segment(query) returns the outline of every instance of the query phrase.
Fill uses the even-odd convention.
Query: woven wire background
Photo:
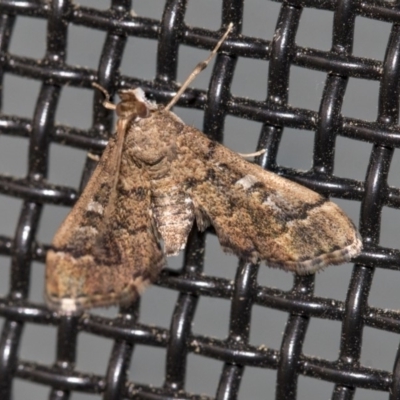
[[[0,116],[1,133],[25,142],[28,173],[6,175],[7,169],[0,171],[0,193],[9,200],[2,219],[6,222],[8,210],[19,208],[14,235],[0,235],[0,252],[5,262],[1,277],[9,284],[0,300],[0,316],[4,319],[0,345],[0,399],[10,399],[18,382],[30,382],[28,398],[35,398],[36,383],[47,389],[49,399],[89,399],[93,393],[105,399],[251,399],[315,399],[319,398],[346,399],[400,399],[400,360],[397,352],[400,315],[395,305],[384,301],[392,284],[396,294],[400,253],[396,248],[396,213],[385,214],[385,209],[400,208],[395,149],[399,146],[398,101],[400,34],[400,16],[395,2],[328,1],[312,0],[272,3],[277,10],[271,37],[240,34],[244,16],[251,1],[225,0],[217,3],[223,17],[216,29],[200,28],[207,20],[186,23],[187,0],[162,1],[162,20],[131,14],[140,9],[140,1],[114,0],[109,9],[92,9],[67,0],[0,0],[1,80],[13,75],[41,83],[32,118],[10,115],[5,108]],[[64,125],[55,122],[61,95],[70,86],[92,96],[91,82],[98,81],[112,92],[121,87],[141,86],[152,99],[164,104],[177,89],[178,53],[181,44],[210,51],[226,25],[232,21],[236,31],[225,42],[212,70],[205,74],[208,90],[190,89],[178,104],[188,109],[204,110],[203,132],[221,141],[225,125],[240,124],[241,119],[227,122],[230,116],[257,122],[262,127],[257,144],[246,130],[241,136],[252,149],[234,148],[243,152],[265,147],[268,151],[259,159],[261,165],[333,198],[356,220],[359,210],[359,227],[366,246],[356,266],[333,267],[316,276],[297,278],[285,290],[271,287],[283,276],[292,280],[290,274],[238,262],[227,257],[232,279],[216,273],[224,262],[220,254],[209,269],[203,259],[205,236],[193,231],[181,266],[165,268],[157,285],[176,295],[166,328],[153,319],[153,325],[143,322],[141,303],[119,311],[115,308],[67,318],[49,311],[40,299],[32,298],[30,288],[43,279],[42,268],[49,241],[41,241],[38,234],[44,206],[67,212],[80,191],[51,179],[50,147],[57,144],[100,154],[113,127],[112,115],[101,107],[98,93],[93,96],[93,118],[90,129],[77,129],[72,118]],[[105,35],[97,69],[67,63],[67,34],[74,25]],[[16,23],[25,16],[46,22],[47,38],[44,58],[12,54],[10,48]],[[138,78],[133,67],[128,74],[119,73],[129,37],[150,39],[157,44],[155,80]],[[264,99],[232,95],[231,87],[242,59],[260,60],[267,94]],[[362,16],[376,35],[374,22],[383,21],[388,32],[381,60],[353,55],[354,34]],[[343,107],[353,78],[380,84],[374,87],[378,113],[357,118],[344,116]],[[333,23],[324,27],[331,37],[331,49],[321,50],[297,44],[307,9],[329,12]],[[298,67],[319,74],[321,93],[316,110],[289,104],[294,69]],[[280,164],[278,158],[288,130],[302,136],[293,153],[301,152],[304,140],[312,151],[312,166],[306,172]],[[106,360],[98,369],[80,370],[81,339],[86,336],[86,345],[101,338],[111,348]],[[225,338],[199,333],[198,306],[206,301],[206,313],[211,314],[221,298],[226,304],[216,318],[227,323]],[[163,381],[142,380],[129,371],[143,368],[155,348],[163,349]],[[34,341],[32,326],[44,327],[39,336],[55,336],[40,355],[24,358],[24,344]],[[322,331],[311,333],[313,321],[335,322],[337,349],[328,357],[319,343],[334,325],[317,325]],[[192,355],[217,362],[212,385],[189,364]],[[361,149],[363,161],[341,161],[348,145],[355,152]],[[369,305],[380,270],[389,273],[376,287],[380,308]],[[143,298],[153,298],[155,307],[163,307],[162,293],[150,288]],[[273,310],[277,318],[259,326],[261,310]],[[87,157],[82,176],[83,186],[96,164]],[[382,351],[386,357],[385,368],[374,366]],[[4,90],[2,101],[19,96],[16,92]],[[380,231],[390,231],[388,244],[384,247]],[[307,94],[316,88],[303,88],[302,98],[307,105]],[[340,177],[342,164],[355,169]],[[274,344],[270,341],[276,328],[282,334]],[[226,128],[225,142],[235,147]],[[215,238],[207,236],[207,246],[215,246]],[[353,139],[357,147],[352,146],[342,138]],[[367,338],[372,327],[376,341]],[[84,356],[97,358],[93,349]],[[140,345],[145,348],[136,364]],[[312,133],[312,140],[306,141],[306,132]],[[244,79],[253,72],[245,68]],[[81,104],[75,100],[76,113]],[[317,294],[321,284],[325,292]],[[253,332],[259,332],[255,344]],[[252,3],[253,10],[262,5]]]

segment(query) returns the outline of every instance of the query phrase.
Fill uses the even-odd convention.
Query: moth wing
[[[120,162],[124,136],[122,133],[109,143],[97,167],[78,201],[57,232],[53,241],[52,248],[47,254],[46,267],[46,298],[50,307],[70,312],[95,306],[107,306],[120,303],[128,303],[136,299],[145,286],[156,278],[164,263],[164,257],[154,231],[152,218],[149,214],[150,206],[150,191],[145,179],[141,177],[141,172],[130,159]]]
[[[360,252],[362,245],[359,235],[352,222],[337,205],[313,191],[261,168],[257,165],[248,162],[236,153],[217,143],[208,139],[204,134],[192,128],[187,128],[186,134],[181,136],[182,144],[192,152],[191,158],[192,162],[188,164],[190,178],[186,180],[186,185],[194,203],[197,221],[200,228],[205,228],[209,222],[213,225],[221,244],[226,250],[246,259],[254,262],[258,259],[264,260],[269,266],[278,267],[301,274],[313,273],[327,265],[343,263]]]

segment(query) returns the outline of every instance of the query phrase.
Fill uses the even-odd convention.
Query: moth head
[[[148,117],[150,115],[151,111],[157,109],[156,104],[146,99],[144,91],[140,87],[135,89],[128,89],[120,90],[118,94],[121,100],[117,105],[116,112],[119,118],[127,118],[131,119],[144,118]]]

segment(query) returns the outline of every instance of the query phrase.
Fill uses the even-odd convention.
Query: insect
[[[230,31],[231,24],[208,59],[199,65],[166,107],[148,101],[140,88],[118,91],[121,101],[116,105],[110,102],[108,93],[97,85],[105,94],[104,107],[115,109],[118,117],[116,135],[110,139],[97,167],[78,201],[57,232],[46,259],[46,299],[50,307],[66,312],[73,312],[95,306],[106,306],[114,304],[128,304],[136,299],[145,287],[156,279],[165,262],[165,257],[176,254],[185,248],[188,235],[194,224],[202,231],[212,224],[224,250],[233,253],[249,262],[265,261],[268,266],[277,267],[300,274],[313,273],[330,264],[341,264],[361,252],[362,245],[359,235],[353,224],[338,206],[313,191],[261,168],[220,144],[208,138],[200,131],[183,123],[170,109],[198,72],[206,66]]]

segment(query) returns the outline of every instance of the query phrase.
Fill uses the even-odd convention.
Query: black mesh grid
[[[375,266],[397,270],[400,264],[399,250],[379,247],[379,241],[382,206],[400,208],[400,190],[387,185],[387,177],[394,148],[399,147],[398,98],[400,36],[398,23],[400,18],[395,2],[379,1],[372,2],[308,0],[282,2],[273,40],[240,36],[244,0],[224,0],[220,32],[185,26],[184,21],[187,0],[167,0],[161,21],[131,15],[131,0],[114,0],[109,10],[102,11],[79,7],[69,0],[0,0],[0,22],[1,74],[12,73],[42,82],[33,120],[0,115],[2,134],[21,136],[29,140],[29,174],[24,178],[0,176],[0,193],[24,200],[15,237],[0,237],[0,254],[10,257],[12,264],[9,296],[0,299],[0,315],[5,318],[0,345],[0,399],[9,399],[14,376],[51,386],[50,399],[68,399],[73,391],[103,394],[103,399],[204,399],[209,397],[184,392],[187,355],[192,352],[224,362],[215,399],[237,399],[244,368],[250,366],[277,370],[276,399],[295,399],[299,374],[322,379],[336,384],[331,399],[352,399],[357,388],[387,391],[390,399],[400,399],[400,358],[398,354],[392,371],[374,370],[360,365],[363,326],[399,333],[400,315],[397,310],[383,310],[367,306]],[[88,132],[55,124],[55,114],[61,89],[65,85],[90,88],[92,82],[97,81],[111,92],[123,87],[141,86],[152,99],[164,104],[176,90],[177,52],[181,44],[210,49],[230,21],[234,23],[234,31],[223,45],[214,68],[208,94],[200,90],[188,90],[178,103],[187,107],[205,109],[203,131],[214,138],[221,140],[225,116],[231,115],[263,122],[258,148],[268,149],[259,161],[262,166],[299,182],[326,195],[361,202],[360,231],[366,245],[353,272],[345,303],[313,296],[314,276],[298,277],[289,292],[257,285],[257,265],[239,264],[235,281],[202,275],[204,236],[192,231],[185,256],[184,265],[180,271],[164,270],[158,284],[180,292],[169,330],[136,323],[139,304],[123,310],[117,318],[111,319],[86,314],[81,318],[62,318],[45,307],[27,301],[32,260],[44,262],[47,245],[38,243],[35,238],[43,204],[60,204],[72,206],[78,195],[71,188],[46,184],[49,144],[55,142],[99,153],[106,144],[107,132],[112,131],[111,115],[100,105],[100,94],[96,94],[93,128]],[[107,32],[98,71],[67,65],[65,61],[67,31],[70,23]],[[48,20],[47,54],[40,62],[8,53],[9,42],[16,18],[21,15],[43,18]],[[269,60],[268,99],[261,101],[233,97],[229,91],[238,56]],[[378,120],[374,123],[341,116],[341,107],[349,76],[380,81]],[[357,15],[393,23],[384,63],[352,56],[354,26]],[[301,128],[316,132],[312,170],[305,172],[276,166],[276,158],[283,127]],[[334,147],[337,135],[373,143],[365,183],[333,176]],[[153,82],[119,75],[119,67],[128,35],[158,40],[157,76]],[[191,327],[198,299],[203,295],[231,300],[229,336],[223,341],[192,334]],[[314,7],[334,12],[332,49],[327,52],[296,47],[295,38],[303,7]],[[54,365],[43,365],[19,360],[18,351],[25,324],[30,323],[57,325],[58,329],[57,358]],[[127,381],[126,374],[135,343],[167,348],[165,383],[161,388]],[[336,361],[313,358],[302,354],[302,347],[311,316],[342,321],[340,352]],[[258,348],[248,343],[251,309],[254,304],[287,312],[289,316],[280,349]],[[288,106],[289,69],[293,65],[325,72],[327,77],[318,112]],[[95,376],[75,370],[77,335],[83,331],[115,340],[106,376]],[[82,181],[86,181],[95,164],[88,157]]]

